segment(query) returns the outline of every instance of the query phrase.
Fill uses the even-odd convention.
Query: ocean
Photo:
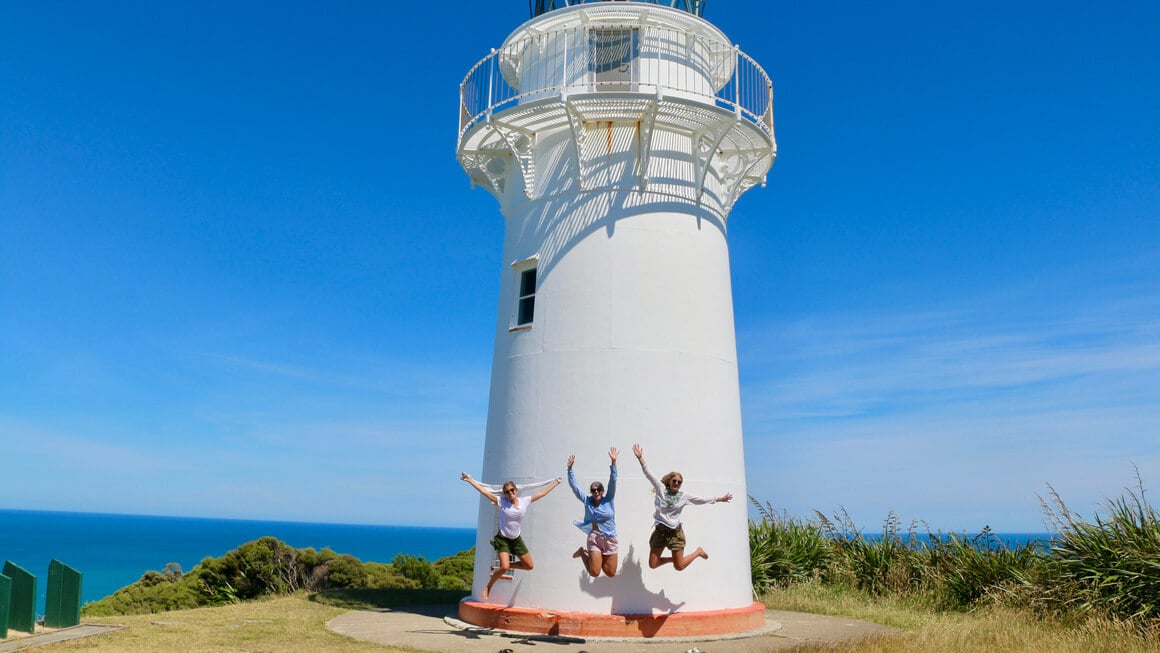
[[[44,604],[49,561],[54,558],[82,573],[82,603],[99,600],[140,579],[147,570],[162,571],[168,562],[178,563],[183,571],[189,571],[206,557],[219,557],[245,543],[266,536],[272,536],[296,548],[331,549],[340,554],[349,554],[364,562],[388,563],[399,553],[416,555],[432,561],[473,547],[476,529],[329,524],[39,511],[0,510],[0,561],[10,561],[37,577],[38,607]]]
[[[961,532],[945,532],[941,534],[944,538],[952,534],[958,537],[976,538],[972,542],[977,546],[984,546],[997,547],[1001,544],[1004,547],[1012,549],[1032,544],[1041,551],[1045,552],[1053,535],[1048,532],[993,533],[993,538],[987,539],[978,539],[978,534],[965,534]],[[862,533],[861,536],[867,540],[874,541],[882,539],[882,533]],[[920,543],[930,544],[931,540],[930,536],[924,533],[914,535]],[[909,534],[904,532],[898,535],[905,541],[909,538]]]
[[[0,561],[11,561],[37,577],[38,606],[44,605],[48,564],[53,557],[82,573],[82,603],[99,600],[140,579],[147,570],[162,571],[168,562],[176,562],[184,572],[190,570],[206,557],[219,557],[246,542],[270,535],[296,548],[331,549],[338,553],[351,555],[363,561],[388,563],[399,553],[422,556],[429,562],[473,547],[476,529],[354,525],[39,511],[0,510]],[[1042,545],[1050,535],[1046,533],[1008,533],[995,536],[1009,547],[1034,541]],[[864,534],[869,539],[876,539],[879,534]]]

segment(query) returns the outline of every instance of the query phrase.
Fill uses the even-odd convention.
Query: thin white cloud
[[[134,407],[132,421],[103,419],[87,407],[71,411],[75,416],[3,417],[0,426],[4,441],[24,443],[7,452],[37,463],[21,480],[13,479],[3,507],[102,511],[369,523],[412,523],[414,507],[391,501],[407,494],[426,495],[434,479],[446,477],[453,487],[460,471],[477,468],[481,454],[486,410],[487,370],[364,358],[319,360],[300,364],[236,354],[170,356],[163,399]],[[470,523],[470,510],[450,510],[423,521],[448,525]],[[126,370],[124,385],[148,382]],[[100,396],[89,396],[87,406],[101,403]],[[63,478],[72,490],[57,493]]]
[[[1148,481],[1160,482],[1160,297],[1150,283],[1118,287],[1107,297],[1038,309],[1009,290],[1000,302],[992,297],[931,310],[819,316],[744,330],[740,338],[744,410],[751,493],[760,498],[776,496],[800,510],[854,505],[872,513],[863,517],[881,519],[891,507],[905,505],[922,512],[909,516],[943,521],[946,526],[976,529],[992,519],[985,511],[1002,518],[1006,527],[1037,528],[1039,508],[1034,496],[1047,482],[1077,494],[1075,504],[1091,508],[1123,486],[1134,460]],[[779,473],[761,473],[772,465]]]

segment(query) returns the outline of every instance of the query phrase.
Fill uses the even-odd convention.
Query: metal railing
[[[533,18],[553,10],[575,5],[606,0],[529,0],[530,13]],[[680,9],[698,16],[703,16],[705,0],[631,0],[629,1],[641,2]]]
[[[468,73],[461,85],[460,137],[480,120],[525,102],[562,95],[573,96],[596,93],[636,93],[679,98],[734,111],[773,138],[773,100],[771,79],[754,60],[731,44],[682,31],[653,27],[611,26],[589,26],[539,34],[510,43],[484,57]]]

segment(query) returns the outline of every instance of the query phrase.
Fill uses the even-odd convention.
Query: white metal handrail
[[[664,28],[621,26],[593,27],[589,26],[534,35],[508,44],[488,54],[469,71],[461,85],[460,138],[481,119],[528,101],[555,96],[612,92],[652,94],[689,99],[734,111],[773,138],[772,84],[768,75],[755,61],[735,46],[699,35]]]

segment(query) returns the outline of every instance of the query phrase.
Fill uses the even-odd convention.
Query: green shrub
[[[470,589],[473,581],[475,548],[473,547],[467,550],[461,551],[452,556],[448,556],[435,561],[433,565],[440,579],[440,588],[451,581],[443,581],[448,577],[453,577],[459,579],[464,589]],[[457,588],[447,587],[446,589],[459,589]]]
[[[421,556],[415,556],[408,554],[398,554],[391,562],[392,570],[399,575],[416,582],[421,589],[434,589],[438,587],[439,575],[432,564],[428,562]]]
[[[443,590],[468,591],[471,589],[471,585],[467,583],[457,576],[448,576],[444,575],[438,577],[437,584],[437,589]]]
[[[308,575],[303,566],[299,564],[299,551],[272,537],[265,537],[246,543],[219,558],[206,558],[191,572],[201,583],[212,604],[251,599],[266,595],[286,594],[303,588]]]
[[[336,555],[322,563],[327,573],[325,582],[318,583],[320,587],[311,587],[311,592],[332,587],[353,588],[365,588],[369,586],[370,573],[364,563],[350,555]]]
[[[404,577],[396,572],[391,565],[374,562],[363,564],[368,574],[367,588],[374,589],[419,589],[421,585],[417,581]]]
[[[784,514],[778,515],[769,504],[762,505],[750,496],[750,500],[761,516],[761,522],[750,521],[748,530],[751,562],[751,573],[754,592],[759,595],[774,587],[803,582],[822,575],[829,570],[834,554],[832,542],[827,538],[819,526]]]
[[[166,568],[166,572],[147,571],[139,581],[119,590],[110,596],[84,606],[84,614],[94,616],[109,616],[127,614],[143,614],[198,607],[204,604],[195,584],[187,581],[180,573],[180,567],[171,562]]]
[[[364,563],[349,555],[340,555],[331,550],[295,549],[272,537],[265,537],[244,544],[218,558],[206,558],[188,573],[182,574],[180,566],[170,562],[163,572],[149,571],[138,581],[103,599],[84,605],[84,615],[105,616],[150,613],[232,603],[264,596],[286,594],[298,591],[351,590],[369,591],[439,589],[454,593],[457,598],[471,587],[470,565],[465,567],[465,560],[471,560],[472,552],[464,552],[430,563],[421,557],[399,554],[391,565],[376,562]]]

